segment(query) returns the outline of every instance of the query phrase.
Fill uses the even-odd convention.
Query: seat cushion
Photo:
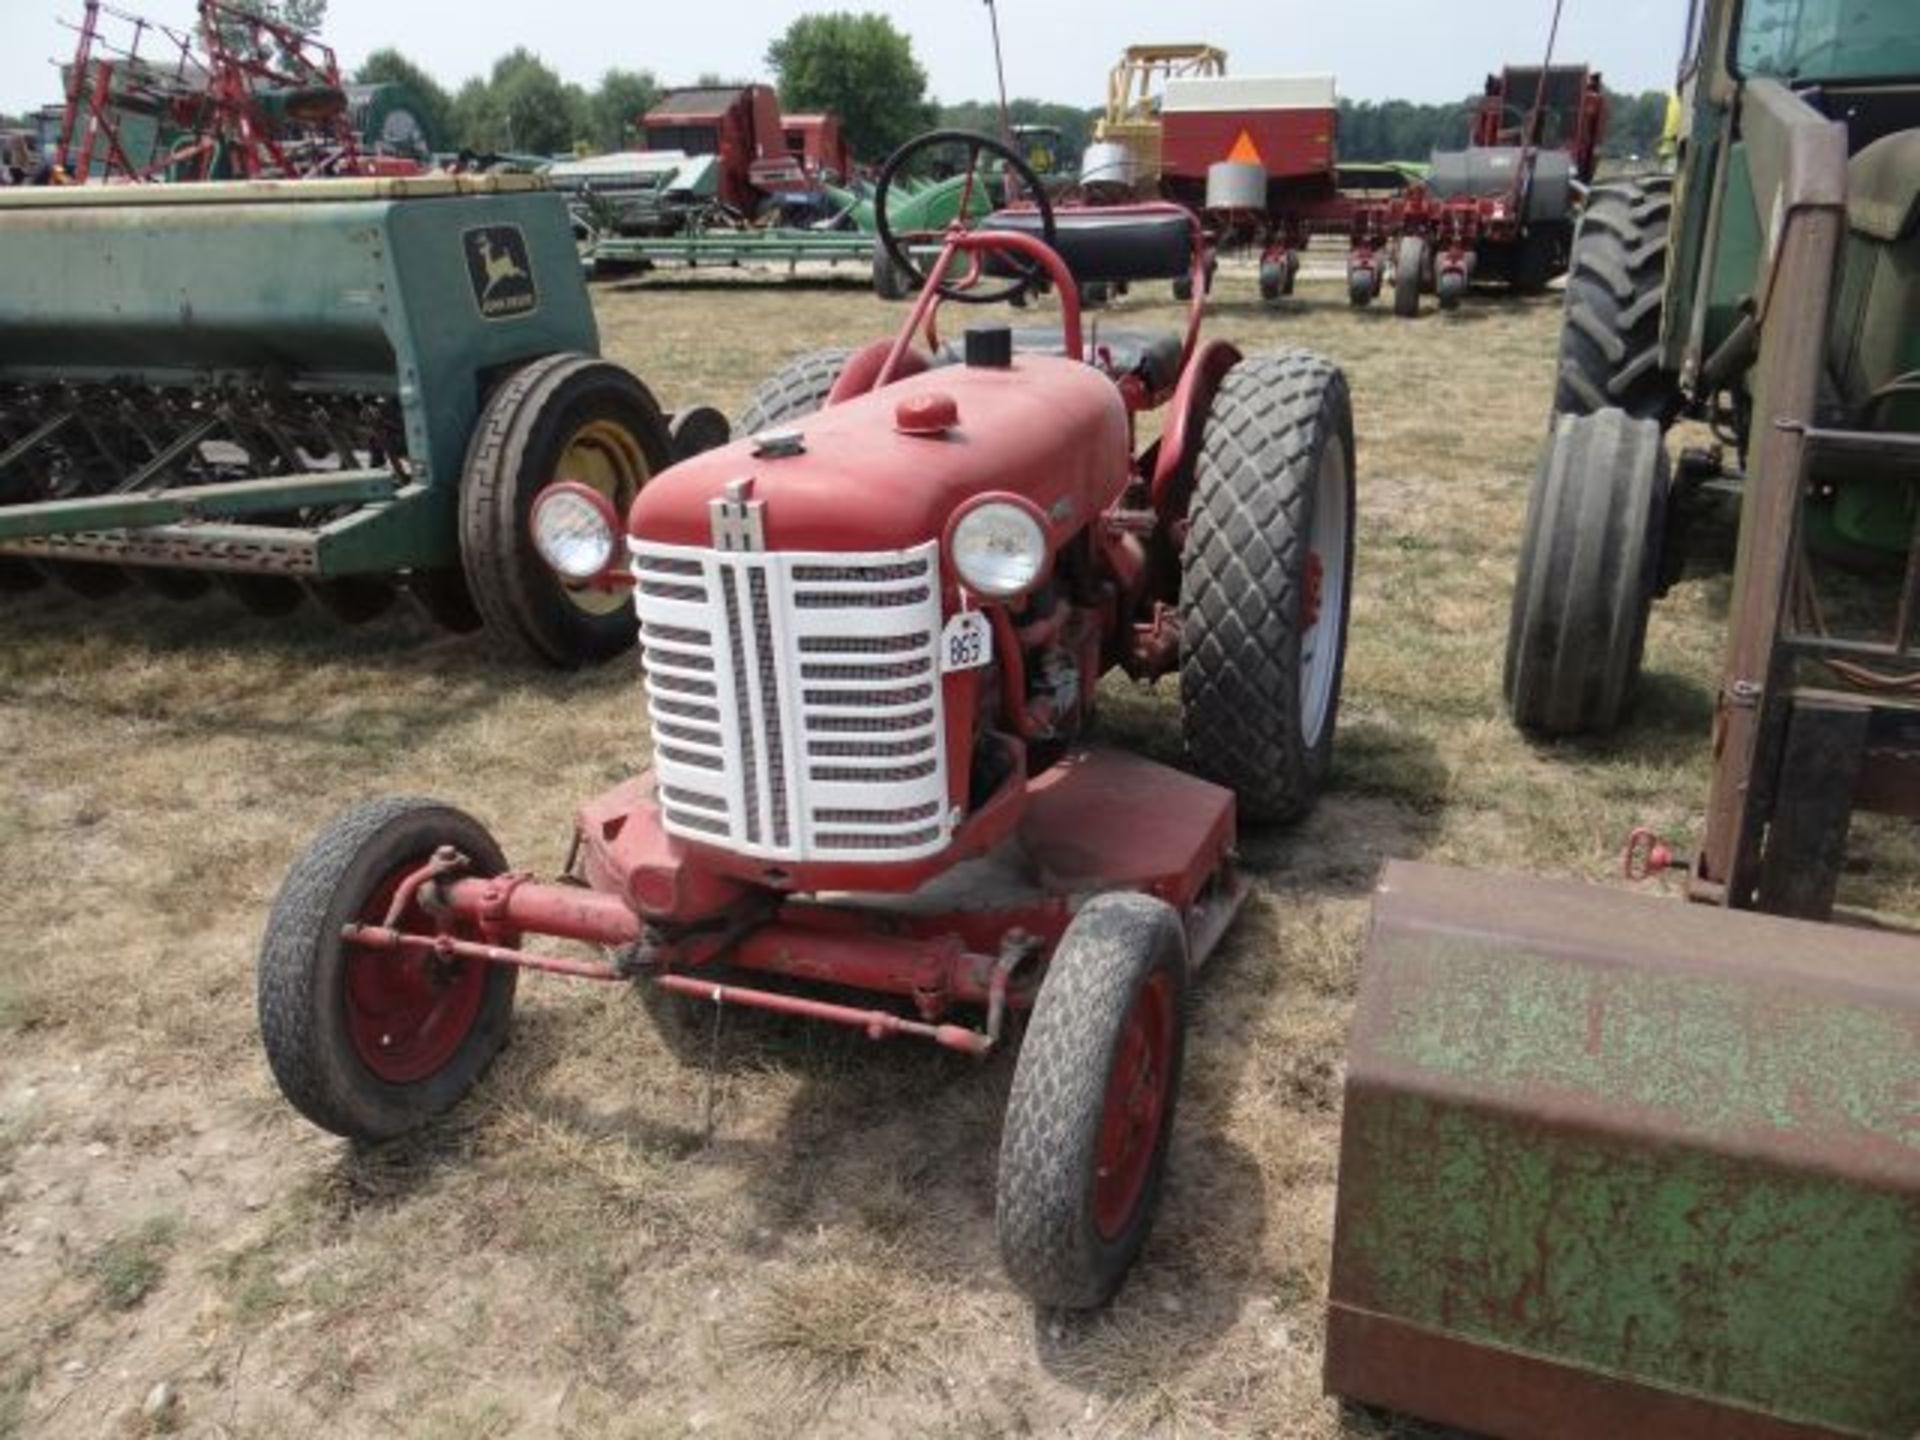
[[[1883,137],[1854,155],[1848,166],[1848,209],[1850,229],[1866,238],[1890,244],[1909,239],[1920,226],[1920,129],[1910,129]]]
[[[1169,331],[1145,331],[1099,328],[1096,332],[1090,326],[1087,337],[1088,359],[1115,375],[1138,374],[1156,394],[1170,387],[1178,380],[1183,341],[1180,333]],[[1059,326],[1015,327],[1010,333],[1016,353],[1065,356],[1064,335]],[[959,341],[944,342],[934,362],[938,365],[963,363],[963,347]]]
[[[1086,283],[1175,279],[1190,273],[1192,259],[1192,221],[1186,212],[1170,208],[1147,213],[1061,206],[1055,209],[1054,248],[1076,279]],[[980,222],[980,228],[1006,230],[1041,238],[1044,230],[1037,209],[998,210]],[[991,274],[1011,273],[1003,262],[988,264]]]
[[[1849,164],[1849,227],[1836,286],[1828,348],[1829,362],[1840,398],[1856,422],[1883,429],[1920,430],[1920,397],[1906,394],[1875,402],[1873,396],[1897,377],[1920,372],[1920,129],[1887,136],[1861,151]]]

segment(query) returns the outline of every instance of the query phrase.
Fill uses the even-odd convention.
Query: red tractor
[[[999,1162],[997,1228],[1007,1270],[1038,1303],[1089,1308],[1111,1297],[1144,1240],[1161,1190],[1194,972],[1215,948],[1247,893],[1236,863],[1236,820],[1285,821],[1309,809],[1328,771],[1341,678],[1353,547],[1354,444],[1347,386],[1337,367],[1300,350],[1245,357],[1223,341],[1199,342],[1200,299],[1181,333],[1089,332],[1076,301],[1080,283],[1198,277],[1206,252],[1189,211],[1159,203],[1093,211],[1055,210],[1020,154],[988,138],[944,132],[909,143],[879,176],[878,216],[893,178],[921,151],[958,143],[985,184],[1019,179],[1026,198],[943,232],[937,259],[883,228],[890,257],[923,288],[901,333],[855,350],[802,356],[761,387],[737,440],[661,471],[620,517],[596,491],[562,476],[531,501],[527,533],[568,585],[632,592],[643,644],[653,766],[580,807],[565,873],[548,882],[514,869],[480,823],[441,803],[380,799],[339,816],[294,864],[272,909],[259,961],[259,1012],[268,1059],[288,1100],[321,1127],[366,1140],[401,1135],[455,1105],[503,1046],[521,968],[652,986],[704,1006],[756,1007],[987,1056],[1024,1024]],[[1141,681],[1177,676],[1191,775],[1092,740],[1098,678],[1115,668]],[[1058,328],[973,327],[956,347],[935,330],[943,306],[1023,295],[1045,281],[1059,300]],[[526,949],[535,933],[603,946],[601,961]],[[1139,417],[1157,408],[1160,439],[1135,447]]]

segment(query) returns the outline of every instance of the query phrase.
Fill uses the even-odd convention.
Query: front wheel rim
[[[1316,469],[1310,539],[1300,584],[1300,720],[1302,740],[1309,750],[1319,744],[1332,712],[1347,597],[1348,512],[1345,449],[1339,437],[1330,437],[1322,449]]]
[[[623,424],[606,418],[586,421],[573,432],[562,449],[552,479],[579,482],[606,497],[623,524],[631,504],[653,472],[640,440]],[[577,610],[592,616],[611,614],[630,604],[625,590],[562,584],[562,593]]]
[[[1093,1206],[1095,1226],[1103,1240],[1118,1240],[1137,1216],[1158,1151],[1171,1089],[1175,1022],[1175,1007],[1171,981],[1163,969],[1151,975],[1138,993],[1120,1030],[1108,1076],[1096,1149]]]
[[[385,1084],[416,1084],[439,1072],[454,1058],[478,1021],[485,999],[488,967],[484,963],[443,959],[432,954],[345,944],[344,996],[348,1036],[355,1054],[370,1073]],[[393,870],[376,888],[354,918],[364,926],[383,926],[394,896],[405,879],[419,871],[419,861],[413,860]],[[406,905],[397,927],[412,934],[432,929],[431,921],[415,902]]]

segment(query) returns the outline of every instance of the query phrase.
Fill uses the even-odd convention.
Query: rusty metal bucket
[[[1591,886],[1394,863],[1377,893],[1348,1063],[1325,1377],[1330,1393],[1504,1438],[1920,1436],[1920,943],[1902,936],[1735,913]]]

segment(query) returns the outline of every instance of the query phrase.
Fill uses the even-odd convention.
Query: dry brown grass
[[[1725,583],[1691,579],[1655,614],[1641,723],[1606,745],[1533,748],[1501,720],[1497,673],[1515,535],[1546,407],[1555,304],[1487,301],[1412,325],[1346,310],[1337,285],[1314,284],[1278,315],[1257,306],[1248,274],[1228,270],[1212,327],[1250,347],[1310,345],[1347,366],[1358,412],[1362,526],[1346,699],[1332,793],[1304,826],[1245,839],[1258,897],[1200,986],[1166,1208],[1136,1276],[1112,1311],[1090,1320],[1037,1319],[1000,1277],[992,1232],[992,1165],[1010,1068],[811,1030],[735,1023],[723,1034],[711,1141],[702,1126],[708,1078],[662,1042],[633,998],[529,976],[513,1046],[476,1097],[427,1137],[372,1152],[334,1143],[290,1116],[273,1092],[254,1039],[251,964],[262,916],[287,862],[330,812],[386,790],[443,795],[489,820],[518,864],[557,865],[573,805],[642,762],[638,695],[628,666],[564,678],[498,668],[477,642],[445,639],[405,616],[352,632],[310,615],[269,625],[222,602],[11,600],[0,624],[0,744],[10,759],[0,835],[7,949],[0,957],[0,1434],[101,1435],[161,1377],[178,1385],[190,1433],[653,1436],[776,1433],[1336,1436],[1388,1432],[1319,1398],[1318,1369],[1344,1037],[1369,886],[1388,855],[1603,877],[1628,826],[1645,821],[1687,835],[1703,794],[1705,720]],[[857,289],[651,285],[599,293],[607,349],[645,374],[668,406],[702,399],[735,411],[754,380],[795,349],[865,339],[900,319]],[[104,1304],[84,1261],[153,1213],[179,1216],[161,1267],[131,1309]],[[1165,758],[1178,754],[1171,697],[1110,684],[1108,732]],[[1170,323],[1174,308],[1137,298],[1105,323]]]

